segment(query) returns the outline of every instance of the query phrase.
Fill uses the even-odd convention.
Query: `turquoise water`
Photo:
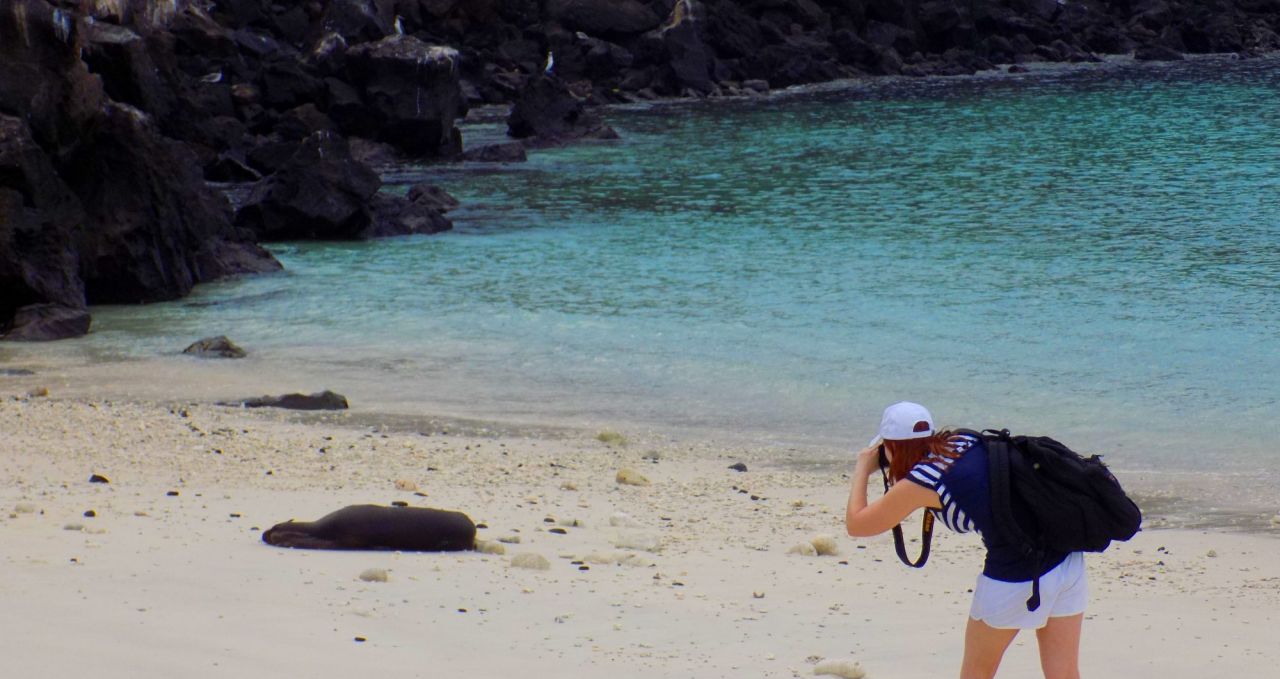
[[[1145,67],[1118,65],[1000,78],[878,81],[747,102],[672,104],[610,112],[623,142],[533,152],[529,163],[496,170],[477,165],[401,169],[395,181],[434,180],[463,201],[452,233],[367,243],[289,244],[273,247],[288,273],[204,286],[192,298],[170,304],[95,310],[95,332],[81,346],[115,356],[171,351],[197,336],[223,332],[278,364],[341,383],[345,375],[389,410],[441,409],[475,415],[732,433],[776,442],[844,446],[869,438],[884,404],[904,398],[922,401],[945,423],[1054,433],[1080,448],[1107,452],[1118,468],[1246,476],[1262,502],[1280,485],[1275,428],[1280,409],[1280,69],[1269,59]]]

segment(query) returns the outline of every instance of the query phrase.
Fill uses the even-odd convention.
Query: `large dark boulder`
[[[126,105],[110,103],[105,106],[101,117],[60,163],[60,173],[87,211],[84,228],[77,238],[81,273],[89,303],[138,303],[173,299],[186,295],[196,283],[225,276],[279,269],[279,263],[232,226],[230,207],[225,198],[204,184],[196,158],[182,145],[157,134],[144,114]]]
[[[530,79],[520,93],[508,117],[508,134],[514,138],[526,140],[534,145],[550,145],[583,138],[606,139],[617,138],[616,133],[602,121],[598,114],[586,107],[582,101],[575,97],[561,80],[552,76],[538,76]]]
[[[270,177],[259,184],[236,216],[236,223],[266,241],[305,239],[359,239],[373,222],[369,204],[381,185],[381,179],[370,167],[353,159],[347,141],[333,133],[317,132],[299,144],[290,158]]]
[[[0,339],[11,341],[47,341],[82,336],[90,330],[90,315],[83,306],[73,307],[55,304],[33,304],[18,309],[11,320],[0,326]]]
[[[21,307],[37,303],[50,302],[69,307],[83,307],[85,303],[84,286],[78,274],[79,263],[71,237],[86,217],[80,202],[57,174],[53,163],[35,142],[25,121],[0,114],[0,325]]]
[[[702,5],[691,0],[679,0],[661,27],[645,35],[644,40],[649,58],[667,66],[669,84],[667,88],[669,94],[682,94],[689,90],[701,94],[710,93],[714,88],[714,54],[703,42],[702,31],[704,9]]]
[[[455,126],[455,121],[465,115],[467,109],[460,85],[457,62],[460,55],[451,48],[428,45],[411,36],[393,35],[377,42],[355,46],[346,52],[346,64],[351,84],[362,96],[362,106],[348,99],[345,107],[330,110],[330,114],[347,133],[373,138],[392,145],[413,157],[434,156],[452,157],[461,153],[461,136]]]

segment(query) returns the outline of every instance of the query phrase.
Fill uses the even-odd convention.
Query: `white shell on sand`
[[[830,675],[840,677],[846,679],[863,679],[866,675],[859,663],[850,659],[831,659],[822,661],[815,666],[814,671],[814,675]]]
[[[359,574],[359,579],[366,582],[387,582],[389,578],[387,570],[379,568],[369,568]]]
[[[646,486],[650,485],[650,481],[646,477],[634,470],[629,468],[623,468],[617,472],[615,480],[618,484],[636,486]]]
[[[416,483],[407,479],[399,479],[395,481],[395,486],[397,490],[409,492],[417,491],[419,489]]]
[[[504,555],[506,551],[504,545],[498,542],[488,541],[477,541],[476,550],[484,554]]]
[[[816,551],[817,555],[826,556],[833,556],[839,554],[838,544],[835,538],[829,535],[819,535],[812,538],[810,542]]]
[[[535,553],[522,553],[512,557],[510,566],[514,567],[538,570],[550,570],[550,562],[542,555]]]
[[[817,556],[818,552],[812,543],[808,542],[793,545],[787,552],[789,554],[798,554],[802,556]]]

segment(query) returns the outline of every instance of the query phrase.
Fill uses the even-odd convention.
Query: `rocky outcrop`
[[[171,299],[185,294],[198,282],[233,274],[278,268],[276,260],[233,227],[226,200],[205,186],[189,150],[161,133],[153,117],[135,107],[112,99],[101,78],[91,73],[82,57],[117,49],[121,67],[139,78],[153,74],[131,31],[99,31],[82,17],[40,0],[15,0],[0,7],[0,330],[6,339],[51,339],[82,334],[90,327],[86,304],[104,302],[138,302]],[[123,94],[159,110],[170,104],[156,90],[141,87]]]
[[[508,134],[514,138],[526,140],[529,144],[542,146],[558,144],[581,139],[617,139],[617,133],[606,125],[597,113],[590,109],[557,77],[547,75],[532,78],[520,92],[508,118]]]
[[[459,53],[452,48],[428,45],[409,35],[392,35],[376,42],[356,46],[346,52],[346,64],[351,83],[356,83],[362,94],[363,106],[342,108],[337,120],[346,132],[391,144],[411,156],[457,156],[461,151],[461,136],[453,122],[466,114],[466,106],[456,74]]]

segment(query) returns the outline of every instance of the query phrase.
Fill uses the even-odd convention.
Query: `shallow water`
[[[624,141],[533,152],[528,163],[496,169],[472,164],[399,169],[395,182],[436,181],[463,201],[450,234],[362,243],[305,243],[274,246],[286,273],[202,286],[191,298],[170,304],[94,309],[94,334],[56,348],[100,361],[172,354],[196,337],[224,332],[278,370],[351,386],[377,409],[700,432],[830,451],[867,440],[884,405],[904,397],[929,404],[941,423],[1050,433],[1162,488],[1178,486],[1170,514],[1209,516],[1220,492],[1251,512],[1275,511],[1280,480],[1274,426],[1280,412],[1280,72],[1268,60],[1211,60],[1168,66],[1110,65],[1001,78],[881,80],[745,102],[669,104],[610,112]],[[493,137],[489,123],[468,138]]]

